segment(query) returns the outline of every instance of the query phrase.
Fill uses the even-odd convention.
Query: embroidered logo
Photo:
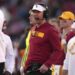
[[[42,32],[37,31],[33,31],[31,32],[32,36],[34,36],[42,38],[44,37],[44,33]]]

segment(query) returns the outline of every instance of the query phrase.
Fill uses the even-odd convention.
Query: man
[[[29,42],[29,50],[27,60],[25,64],[25,74],[28,75],[51,75],[51,71],[48,69],[53,65],[51,64],[55,64],[62,65],[63,64],[64,56],[65,56],[63,50],[61,50],[61,46],[59,34],[58,33],[54,27],[55,26],[53,26],[48,23],[47,22],[48,15],[47,11],[47,7],[43,4],[34,4],[33,9],[32,7],[32,11],[34,15],[34,19],[36,20],[36,24],[32,26],[34,27],[31,28],[31,34]]]
[[[75,71],[74,67],[75,63],[75,36],[73,37],[69,40],[69,41],[67,45],[67,50],[66,57],[64,61],[63,70],[63,75],[75,75]]]
[[[5,17],[3,12],[0,8],[0,75],[3,75],[3,70],[5,69],[4,75],[11,75],[12,71],[13,73],[14,65],[14,57],[12,43],[10,37],[2,32],[2,29],[5,29],[5,27],[2,26],[4,25],[5,26],[6,21],[5,23]]]
[[[75,17],[73,13],[70,11],[64,11],[59,17],[60,22],[60,26],[62,30],[62,32],[61,36],[62,34],[61,38],[61,42],[64,48],[65,52],[67,52],[66,56],[63,67],[63,75],[67,75],[68,71],[68,66],[67,68],[68,64],[66,64],[70,62],[68,62],[70,60],[68,58],[70,57],[67,56],[69,51],[68,52],[67,45],[69,40],[74,36],[75,36],[75,30],[71,29],[73,28],[71,27],[74,22]],[[68,61],[67,61],[67,60],[68,60]]]
[[[61,32],[61,43],[64,48],[70,38],[75,35],[73,29],[72,31],[71,25],[73,24],[74,20],[74,13],[70,11],[65,11],[61,13],[59,17],[59,22],[62,34]],[[66,49],[65,47],[64,49]]]

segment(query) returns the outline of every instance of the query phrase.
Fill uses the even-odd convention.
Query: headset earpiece
[[[44,4],[38,4],[42,6],[47,10],[44,11],[43,16],[45,19],[48,19],[49,16],[48,12],[49,14],[48,9],[48,7]]]

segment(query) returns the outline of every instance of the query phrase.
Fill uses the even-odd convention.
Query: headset
[[[46,10],[43,11],[43,18],[48,19],[49,15],[49,13],[47,5],[46,5],[42,3],[37,3],[33,5],[39,5],[45,8]],[[38,19],[39,19],[39,18],[38,17]]]
[[[49,16],[48,6],[44,4],[37,4],[42,6],[47,10],[44,11],[43,16],[46,20],[47,18],[48,20]]]

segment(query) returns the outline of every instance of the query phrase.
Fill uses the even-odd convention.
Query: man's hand
[[[63,70],[63,71],[62,75],[68,75],[68,70]]]
[[[48,67],[47,66],[43,64],[38,70],[42,73],[46,73],[44,72],[48,71]]]

